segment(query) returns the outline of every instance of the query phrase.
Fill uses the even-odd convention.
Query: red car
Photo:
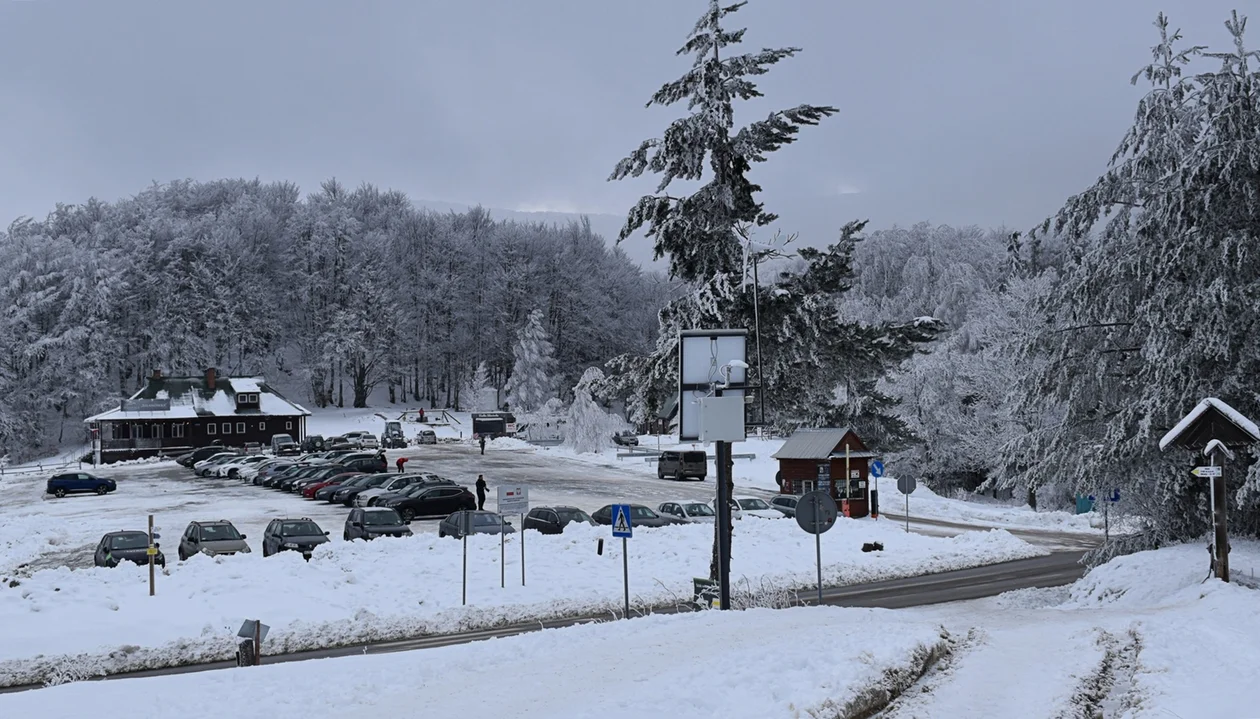
[[[340,484],[346,480],[363,474],[359,472],[348,472],[339,474],[320,482],[309,485],[303,488],[302,493],[303,498],[313,499],[315,494],[318,490],[328,486]]]

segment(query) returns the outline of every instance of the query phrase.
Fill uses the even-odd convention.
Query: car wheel
[[[59,489],[54,490],[54,495],[59,498],[62,498],[66,496],[66,490],[62,488],[57,488]]]
[[[347,541],[351,541],[350,537],[348,533],[349,532],[343,532],[343,540],[349,542]]]
[[[686,478],[685,474],[680,470],[679,470],[676,475],[676,481],[684,481]]]
[[[404,521],[411,521],[414,517],[414,512],[409,509],[402,509],[401,516]]]
[[[229,478],[234,478],[238,477],[238,471],[235,469],[231,469],[233,470],[229,470],[228,477]]]
[[[107,486],[101,485],[96,487],[95,491],[97,495],[104,495],[108,492]]]

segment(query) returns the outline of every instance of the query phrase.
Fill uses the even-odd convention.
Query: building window
[[[164,434],[164,425],[160,424],[153,424],[152,427],[151,438],[156,439],[162,439]]]
[[[286,430],[291,430],[292,428],[292,422],[290,421],[286,421],[285,426]]]
[[[232,428],[232,423],[226,422],[222,424],[222,434],[231,434]]]
[[[174,423],[171,428],[171,434],[172,438],[183,438],[184,434],[185,428],[183,423]]]
[[[260,432],[265,431],[265,422],[260,421],[258,425],[258,429]]]
[[[208,423],[206,426],[206,435],[214,435],[216,432],[216,425],[213,423]]]
[[[259,404],[259,395],[251,393],[249,396],[249,404]]]
[[[245,423],[236,423],[236,433],[240,434],[244,434],[246,430],[245,427]]]

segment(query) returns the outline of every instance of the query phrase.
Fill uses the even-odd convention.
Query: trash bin
[[[1093,511],[1095,498],[1091,495],[1076,495],[1076,514],[1085,514]]]
[[[879,512],[879,490],[870,490],[870,513],[872,517],[878,518]]]
[[[255,663],[255,649],[253,639],[245,639],[238,644],[237,661],[237,665],[242,667],[247,666],[253,666]]]

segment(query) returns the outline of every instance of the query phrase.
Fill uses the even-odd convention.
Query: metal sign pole
[[[501,569],[501,588],[505,588],[505,543],[506,527],[501,525],[507,524],[500,514],[501,520],[500,536],[501,540],[501,555],[500,559]]]
[[[822,575],[821,569],[820,530],[820,522],[822,515],[818,497],[815,494],[812,498],[812,503],[814,507],[814,530],[816,549],[816,554],[817,576],[818,581],[817,588],[818,603],[821,607],[823,600]]]
[[[149,596],[155,596],[155,565],[156,555],[150,550],[154,549],[154,517],[151,513],[148,517],[148,552],[149,588]]]
[[[905,519],[906,521],[905,530],[908,534],[910,530],[909,525],[910,520],[909,511],[909,496],[908,492],[905,496]]]
[[[467,590],[467,531],[462,532],[463,552],[463,569],[462,592],[462,604],[466,606]]]
[[[730,586],[729,581],[731,524],[732,520],[730,503],[731,499],[728,486],[729,476],[729,443],[719,440],[715,445],[715,458],[717,463],[718,479],[717,493],[719,534],[718,555],[719,606],[721,610],[730,610]]]
[[[625,618],[630,618],[630,606],[628,586],[628,545],[627,538],[622,537],[623,543],[623,578],[625,609]]]
[[[523,511],[520,515],[521,519],[521,572],[522,586],[525,586],[526,582],[526,571],[525,564],[526,560],[525,549],[525,531],[524,522],[525,514]]]

